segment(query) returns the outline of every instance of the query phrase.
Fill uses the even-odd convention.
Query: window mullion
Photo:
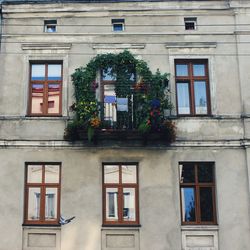
[[[44,90],[44,106],[43,104],[44,108],[43,113],[47,115],[48,113],[48,64],[45,64],[45,75]]]
[[[189,64],[189,68],[190,84],[190,104],[191,114],[194,115],[195,115],[195,107],[194,92],[194,82],[193,69],[193,65],[191,61]]]

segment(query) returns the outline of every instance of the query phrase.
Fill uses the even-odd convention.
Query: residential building
[[[0,212],[0,250],[181,250],[248,250],[250,246],[250,91],[249,83],[250,75],[250,2],[237,0],[167,0],[163,1],[121,0],[114,1],[102,0],[63,0],[59,1],[41,0],[2,0],[2,27],[0,61]],[[112,67],[102,68],[99,61],[91,92],[83,88],[74,92],[73,80],[77,79],[82,83],[84,79],[70,76],[80,67],[90,68],[88,63],[98,55],[117,54],[128,50],[139,64],[143,59],[153,72],[159,70],[170,75],[165,89],[173,105],[171,113],[166,116],[176,124],[176,141],[165,144],[163,138],[147,142],[116,133],[115,126],[119,121],[118,112],[123,112],[124,118],[136,106],[135,95],[125,96],[116,96],[117,82],[121,80]],[[100,130],[100,141],[88,142],[86,130],[85,139],[70,141],[64,138],[65,130],[74,117],[72,106],[77,98],[83,108],[86,104],[79,101],[81,91],[92,93],[105,104],[97,115],[114,129]],[[131,85],[130,91],[146,81],[146,73],[142,80],[136,66],[134,72],[124,69],[123,74],[129,74]],[[126,120],[131,123],[120,125],[121,131],[132,131],[137,117],[134,113]],[[111,133],[112,139],[101,136],[105,133]],[[149,87],[143,94],[151,95]],[[73,219],[66,225],[67,218]],[[92,70],[96,62],[92,60]]]

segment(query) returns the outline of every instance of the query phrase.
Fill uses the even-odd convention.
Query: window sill
[[[140,228],[142,226],[139,224],[129,224],[125,225],[121,224],[107,225],[103,224],[102,227],[102,228],[106,229],[111,228],[111,229],[116,228],[122,228],[120,229],[125,228],[134,228],[132,229],[136,228]]]
[[[60,224],[22,224],[23,227],[27,229],[38,228],[50,228],[48,229],[54,228],[58,229],[62,227],[61,226]]]
[[[217,225],[181,225],[181,231],[217,231],[219,230],[219,226]]]

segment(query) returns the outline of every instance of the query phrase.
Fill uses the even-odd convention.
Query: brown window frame
[[[29,90],[28,111],[28,116],[39,116],[44,117],[46,116],[50,117],[57,116],[62,116],[62,94],[63,74],[63,62],[61,61],[30,61],[29,86]],[[42,84],[44,85],[43,96],[43,112],[41,113],[32,113],[32,84]],[[49,114],[48,111],[49,104],[48,99],[48,85],[50,84],[59,84],[59,92],[60,90],[59,99],[59,112],[57,113]],[[41,64],[45,65],[45,80],[32,80],[31,76],[32,70],[32,65],[38,65]],[[48,80],[48,65],[52,65],[55,64],[60,64],[61,66],[61,80]]]
[[[59,162],[29,162],[25,163],[25,175],[24,204],[24,225],[60,225],[59,220],[60,222],[60,203],[61,197],[60,199],[61,193],[61,163]],[[40,220],[28,220],[28,207],[29,203],[28,198],[29,188],[33,188],[31,187],[39,188],[41,189],[40,208]],[[45,220],[45,200],[46,188],[57,188],[58,192],[57,203],[57,218],[54,220]],[[42,183],[29,183],[27,182],[28,178],[28,166],[31,165],[36,165],[41,166],[42,164]],[[59,166],[59,183],[45,183],[45,165],[55,165]]]
[[[177,115],[180,116],[207,116],[211,115],[211,109],[210,90],[209,77],[208,64],[208,60],[206,59],[175,59],[175,78],[176,98],[176,105]],[[196,81],[205,81],[206,85],[207,110],[207,114],[196,114],[195,109],[195,102],[194,83]],[[177,83],[188,83],[189,91],[189,92],[190,114],[179,114],[178,101]],[[205,65],[205,76],[194,76],[193,73],[193,64],[200,64]],[[176,65],[179,64],[188,65],[188,76],[177,76],[177,72]]]
[[[179,162],[179,166],[183,164],[194,164],[195,182],[183,183],[182,184],[180,179],[180,198],[181,218],[181,224],[184,225],[216,225],[217,223],[216,206],[215,187],[216,189],[215,180],[215,166],[214,162]],[[184,221],[182,210],[182,197],[181,188],[183,188],[184,187],[190,187],[194,188],[195,198],[195,214],[196,220],[191,222],[191,221],[188,222]],[[212,188],[212,196],[213,216],[213,220],[211,221],[201,221],[201,217],[200,198],[200,194],[199,192],[200,188],[205,188],[203,187],[208,187]],[[205,164],[203,163],[209,164],[212,169],[213,178],[213,182],[206,183],[204,182],[199,182],[198,179],[198,165],[201,164]],[[180,175],[178,176],[181,176],[181,172]],[[179,170],[180,172],[180,167]]]
[[[139,185],[138,180],[139,182],[138,173],[138,163],[129,163],[121,162],[117,163],[111,162],[106,162],[102,164],[102,179],[103,201],[103,226],[123,226],[130,225],[139,226]],[[135,204],[136,214],[135,212],[136,220],[134,221],[123,221],[123,188],[135,188]],[[118,221],[107,221],[106,218],[106,188],[117,188],[118,190]],[[104,181],[104,169],[105,165],[114,165],[119,166],[119,183],[111,183],[105,184]],[[136,183],[122,183],[122,173],[121,166],[123,165],[136,165]]]

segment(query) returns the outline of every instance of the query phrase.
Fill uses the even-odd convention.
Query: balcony
[[[77,140],[88,141],[95,144],[105,142],[112,144],[117,143],[134,144],[146,145],[150,143],[167,145],[175,140],[175,125],[166,114],[172,106],[169,100],[168,83],[168,74],[161,74],[158,70],[154,75],[149,69],[147,65],[144,61],[135,59],[127,50],[119,54],[109,54],[99,55],[91,60],[87,66],[77,69],[72,76],[73,83],[75,87],[75,92],[76,102],[70,107],[74,114],[74,120],[69,122],[65,131],[65,139],[73,141]],[[100,79],[99,83],[96,79]]]

